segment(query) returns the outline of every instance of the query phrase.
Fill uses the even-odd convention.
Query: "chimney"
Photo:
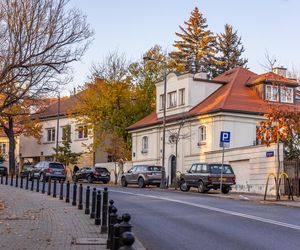
[[[277,74],[281,76],[286,77],[287,72],[287,68],[286,68],[282,66],[280,67],[276,67],[272,69],[273,73]]]

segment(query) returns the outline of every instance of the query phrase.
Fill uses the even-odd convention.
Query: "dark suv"
[[[106,168],[102,167],[83,167],[75,173],[73,175],[73,181],[76,182],[79,180],[86,180],[90,183],[94,182],[95,181],[100,181],[106,184],[110,181],[110,174],[108,170]]]
[[[125,187],[129,184],[138,184],[139,188],[143,188],[147,185],[155,185],[159,187],[161,180],[161,169],[163,169],[159,166],[147,165],[137,165],[132,168],[121,176],[121,184],[124,188]]]
[[[198,192],[203,193],[207,192],[211,189],[216,189],[214,190],[220,189],[221,181],[222,177],[222,193],[227,194],[231,190],[231,186],[235,184],[235,176],[233,171],[230,165],[226,164],[216,164],[198,163],[194,163],[191,167],[185,174],[180,174],[179,184],[180,190],[184,192],[189,191],[190,187],[194,187],[198,188]],[[223,172],[221,176],[221,174],[223,168]]]

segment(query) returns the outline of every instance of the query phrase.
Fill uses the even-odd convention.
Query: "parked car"
[[[8,168],[0,164],[0,176],[6,176],[8,172],[7,169]]]
[[[48,179],[49,177],[53,179],[55,179],[53,178],[65,180],[66,178],[66,173],[64,165],[61,163],[50,161],[42,161],[38,163],[37,163],[34,167],[30,173],[31,178],[39,178],[42,180],[48,181]]]
[[[26,178],[28,175],[31,179],[31,172],[32,172],[34,168],[34,164],[28,164],[24,165],[24,166],[20,173],[20,177]]]
[[[235,175],[233,171],[231,166],[227,164],[220,164],[195,163],[191,167],[185,174],[181,174],[179,180],[179,186],[181,191],[185,192],[190,190],[190,187],[194,187],[198,188],[198,192],[203,193],[207,192],[211,189],[216,189],[214,190],[220,189],[221,179],[222,178],[222,193],[227,194],[231,190],[231,186],[235,184]],[[221,172],[223,168],[222,177],[221,176]]]
[[[129,184],[138,184],[139,188],[143,188],[147,185],[155,185],[159,187],[160,186],[161,178],[161,172],[162,168],[161,166],[145,165],[138,165],[133,167],[128,171],[121,176],[121,184],[124,188],[125,187]]]
[[[90,183],[92,183],[95,181],[100,181],[106,184],[110,181],[110,174],[108,170],[106,168],[102,167],[83,167],[75,173],[73,175],[73,181],[76,182],[79,180],[86,180]]]

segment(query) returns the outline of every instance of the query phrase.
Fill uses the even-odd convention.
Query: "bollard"
[[[42,185],[42,192],[44,195],[45,191],[45,187],[46,181],[44,177],[42,181],[43,182]]]
[[[87,186],[86,193],[86,204],[85,202],[86,207],[85,210],[85,214],[90,214],[90,207],[89,209],[90,201],[90,188],[91,187]]]
[[[121,235],[125,232],[131,232],[132,226],[129,222],[131,218],[130,214],[126,213],[122,215],[122,220],[124,220],[120,223],[119,234],[120,235]],[[119,243],[119,246],[123,246],[121,240]]]
[[[15,187],[18,187],[18,172],[16,175],[16,180]]]
[[[135,241],[135,238],[133,233],[131,232],[124,232],[121,236],[121,241],[123,246],[120,248],[118,249],[123,250],[135,250],[135,247],[134,249],[133,245]]]
[[[53,188],[53,197],[56,198],[56,191],[57,181],[58,180],[54,179]]]
[[[11,180],[10,185],[13,186],[13,174],[11,174]]]
[[[101,192],[99,189],[97,193],[96,204],[96,212],[95,221],[95,225],[100,225],[101,223],[101,216],[100,218],[101,214]]]
[[[70,183],[71,182],[67,181],[66,192],[66,198],[65,202],[68,203],[70,202]]]
[[[3,173],[1,176],[1,184],[3,184]]]
[[[95,218],[96,204],[96,188],[93,188],[92,197],[92,202],[91,211],[90,218],[93,219]]]
[[[64,182],[61,178],[60,183],[60,194],[59,199],[62,200],[63,200],[63,190]]]
[[[51,196],[49,195],[51,195],[51,179],[52,178],[48,177],[48,190],[47,195]]]
[[[114,205],[114,200],[109,200],[109,205],[110,203],[108,210],[108,236],[110,233],[110,215],[112,212],[112,208],[114,207],[113,203]],[[107,244],[108,246],[108,243]]]
[[[34,189],[34,178],[32,176],[31,183],[31,191],[35,190]]]
[[[24,177],[23,176],[19,177],[21,178],[20,183],[20,188],[23,189],[23,181]]]
[[[26,178],[26,184],[25,189],[28,190],[29,186],[28,188],[29,184],[29,175],[27,175]]]
[[[102,213],[102,220],[101,229],[101,233],[107,233],[108,227],[107,223],[108,213],[108,194],[107,187],[105,187],[103,192],[103,196]]]
[[[78,209],[81,210],[83,209],[83,200],[82,202],[83,196],[83,187],[81,183],[80,182],[79,191],[79,198]]]
[[[116,223],[113,227],[113,238],[111,246],[111,250],[117,250],[119,249],[119,245],[120,233],[119,234],[120,230],[120,224],[117,223],[117,225]]]
[[[107,245],[107,249],[111,249],[112,248],[113,234],[113,227],[117,222],[117,211],[118,211],[116,207],[112,207],[111,210],[110,214],[109,215],[109,223],[108,234]]]
[[[38,176],[37,181],[36,192],[39,192],[40,184],[40,178]]]
[[[8,174],[6,174],[5,178],[6,176],[5,181],[5,185],[8,185]]]
[[[76,206],[77,202],[76,201],[77,190],[77,186],[76,181],[73,185],[73,197],[72,206]]]

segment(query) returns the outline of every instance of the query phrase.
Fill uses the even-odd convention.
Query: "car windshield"
[[[62,164],[58,163],[50,163],[49,166],[50,168],[57,169],[64,169],[64,166]]]
[[[213,174],[221,174],[222,166],[222,164],[213,164],[211,165],[210,166],[210,172]],[[233,171],[230,165],[223,165],[223,174],[233,174]]]
[[[98,172],[107,172],[109,171],[105,168],[96,168],[94,169]]]
[[[148,169],[148,171],[161,171],[161,167],[157,166],[149,166]]]

